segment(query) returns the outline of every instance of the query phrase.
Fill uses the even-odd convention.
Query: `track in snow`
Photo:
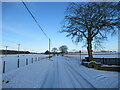
[[[67,71],[71,73],[68,73],[68,75],[72,75],[69,77],[71,78],[74,83],[73,86],[74,84],[74,88],[95,88],[91,83],[80,74],[81,73],[77,71],[74,67],[75,66],[73,66],[68,62],[67,61],[66,65],[63,66],[66,66]],[[72,78],[73,78],[74,79],[72,79]]]
[[[78,71],[76,67],[79,63],[79,62],[73,59],[71,59],[64,57],[60,56],[56,56],[50,59],[54,60],[52,61],[46,60],[37,62],[22,68],[11,73],[5,74],[7,75],[3,77],[5,78],[6,76],[10,79],[12,75],[14,77],[8,84],[4,85],[3,84],[4,88],[8,87],[8,88],[12,87],[13,88],[45,88],[93,88],[95,87],[80,74],[81,71]],[[15,74],[18,73],[17,75]],[[6,79],[7,81],[7,78]]]
[[[71,60],[65,57],[57,56],[59,57],[55,57],[51,58],[53,59],[53,64],[52,68],[48,69],[51,70],[47,73],[46,74],[44,81],[40,87],[43,88],[52,88],[50,87],[55,88],[96,88],[88,81],[75,69],[74,69],[75,67],[71,65],[72,64],[68,62]],[[67,82],[64,82],[65,81]]]

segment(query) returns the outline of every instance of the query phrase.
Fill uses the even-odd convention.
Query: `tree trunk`
[[[88,50],[89,61],[92,61],[93,60],[92,49],[92,39],[93,41],[91,34],[91,29],[89,29],[88,32],[87,44],[88,44],[87,50]]]
[[[92,48],[92,39],[89,38],[87,41],[88,43],[87,49],[90,62],[91,61],[93,61]]]

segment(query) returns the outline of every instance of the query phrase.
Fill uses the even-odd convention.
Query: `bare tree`
[[[66,53],[68,49],[68,47],[66,45],[62,45],[59,49],[61,52],[63,57],[64,53]]]
[[[69,6],[66,11],[66,15],[64,21],[63,27],[61,32],[68,32],[67,37],[70,36],[76,42],[85,41],[85,45],[87,46],[88,56],[89,54],[89,60],[93,60],[92,50],[92,46],[98,47],[102,45],[102,41],[106,39],[107,39],[108,34],[114,34],[117,29],[118,31],[118,22],[120,18],[118,18],[118,12],[119,12],[118,8],[120,4],[116,3],[104,2],[89,2],[87,3],[70,3]]]
[[[58,49],[54,47],[55,48],[52,48],[53,53],[56,54]]]

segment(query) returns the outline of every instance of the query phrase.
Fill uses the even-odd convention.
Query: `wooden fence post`
[[[4,60],[3,67],[3,73],[5,73],[5,62]]]
[[[28,59],[26,59],[26,65],[28,65]]]
[[[19,69],[19,63],[20,61],[18,57],[18,65],[17,65]]]
[[[36,63],[37,61],[37,56],[36,58]]]
[[[32,59],[32,64],[33,62],[33,57]]]

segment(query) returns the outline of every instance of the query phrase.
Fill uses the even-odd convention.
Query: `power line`
[[[50,52],[50,39],[41,27],[37,20],[36,19],[33,15],[32,13],[24,2],[25,1],[21,0],[23,4],[29,13],[36,23],[45,36],[49,39],[49,52]],[[50,53],[49,53],[49,57],[50,57]],[[49,59],[50,59],[51,58],[49,58]]]
[[[29,13],[36,23],[45,36],[49,39],[49,38],[42,28],[41,27],[37,20],[36,19],[33,15],[32,13],[24,2],[25,1],[21,0],[23,4]]]

